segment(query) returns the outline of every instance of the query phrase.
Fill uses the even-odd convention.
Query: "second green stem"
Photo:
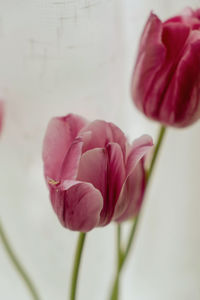
[[[36,300],[40,300],[39,294],[38,293],[31,279],[21,263],[17,257],[9,241],[3,228],[3,226],[0,222],[0,237],[2,241],[4,247],[9,257],[20,277],[21,277],[29,291],[32,297],[32,299]]]
[[[77,286],[78,280],[79,270],[81,259],[83,249],[86,235],[86,233],[84,233],[80,232],[77,244],[77,246],[74,261],[74,263],[71,282],[70,296],[70,300],[75,300],[76,298]]]
[[[119,299],[118,295],[119,289],[119,280],[122,269],[125,262],[130,251],[135,235],[137,227],[139,222],[138,222],[141,215],[141,213],[139,213],[134,220],[129,236],[128,240],[127,245],[124,252],[121,251],[121,234],[118,233],[117,248],[118,246],[118,266],[113,286],[111,295],[110,300],[117,300]],[[161,125],[159,132],[157,142],[154,151],[150,166],[147,172],[146,181],[146,190],[149,183],[150,178],[152,174],[155,164],[164,136],[166,132],[166,127],[162,126]],[[120,225],[116,225],[118,226],[118,232],[122,232],[121,231]],[[119,264],[119,260],[120,258],[120,262]],[[119,253],[120,250],[120,255]]]

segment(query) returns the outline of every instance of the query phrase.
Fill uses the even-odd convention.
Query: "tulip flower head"
[[[97,120],[91,123],[77,115],[70,114],[66,116],[53,118],[49,123],[44,140],[43,152],[44,170],[45,178],[49,189],[51,202],[54,210],[63,226],[72,230],[86,232],[98,226],[104,226],[114,220],[120,222],[128,218],[137,214],[141,204],[145,185],[144,156],[152,146],[152,139],[148,136],[143,136],[130,145],[122,131],[114,124],[103,121]]]
[[[138,54],[133,74],[131,90],[132,98],[138,109],[144,113],[149,118],[161,122],[162,124],[177,127],[184,127],[192,124],[200,118],[200,10],[193,10],[188,8],[181,14],[163,22],[152,12],[146,24],[140,41]]]

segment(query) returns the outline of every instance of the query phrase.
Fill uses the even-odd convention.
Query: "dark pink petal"
[[[183,127],[191,124],[197,120],[200,116],[200,50],[200,31],[193,31],[191,33],[184,50],[184,52],[176,69],[165,96],[160,112],[160,116],[165,122],[178,127]]]
[[[56,181],[59,180],[61,168],[64,159],[74,139],[75,139],[79,132],[87,123],[83,118],[72,114],[62,117],[53,118],[50,122],[48,126],[44,140],[43,147],[43,156],[45,176],[52,179]]]
[[[146,101],[146,97],[151,90],[156,76],[162,67],[164,63],[166,55],[166,50],[163,44],[162,39],[162,33],[163,27],[161,22],[159,18],[155,15],[151,13],[149,18],[145,26],[144,31],[141,38],[140,43],[138,54],[134,71],[132,79],[132,86],[131,88],[133,99],[136,105],[140,110],[144,111],[144,102]],[[156,101],[158,100],[153,97],[152,101]]]
[[[133,197],[130,195],[138,195],[140,192],[141,196],[143,192],[140,187],[144,185],[144,177],[143,179],[144,171],[140,168],[143,168],[143,162],[141,165],[141,160],[148,152],[152,148],[153,144],[151,137],[145,135],[134,141],[130,150],[129,149],[129,154],[127,158],[126,169],[126,178],[125,180],[115,207],[114,218],[116,220],[120,219],[124,214],[126,215],[128,214],[127,210],[129,206],[133,208],[140,201],[138,197]],[[136,167],[139,163],[140,167]],[[136,181],[132,181],[133,178]],[[136,189],[135,191],[134,193],[134,189]]]
[[[94,187],[100,191],[104,199],[105,199],[107,190],[107,169],[108,157],[107,153],[105,149],[99,148],[95,148],[84,153],[81,158],[79,166],[78,177],[77,175],[77,180],[92,183]]]
[[[91,149],[96,148],[104,148],[110,142],[118,143],[121,147],[123,152],[125,149],[126,138],[123,132],[116,126],[114,124],[99,120],[96,120],[87,126],[80,132],[80,136],[85,135],[83,134],[87,133],[87,137],[82,139],[84,140],[83,152],[85,152]],[[90,131],[90,135],[88,134]]]
[[[199,8],[194,11],[194,15],[200,22],[200,8]]]
[[[143,198],[145,187],[145,172],[143,164],[143,159],[142,159],[133,171],[128,177],[125,184],[124,185],[122,190],[121,197],[122,198],[120,202],[122,206],[121,208],[118,207],[118,212],[119,217],[115,219],[115,221],[120,222],[124,221],[128,219],[137,215],[139,211]],[[120,209],[121,210],[122,214],[119,214]]]
[[[132,83],[132,93],[133,99],[139,109],[143,111],[147,116],[153,119],[157,119],[169,85],[172,79],[178,63],[181,58],[184,47],[190,32],[190,26],[182,22],[174,22],[174,20],[171,22],[168,21],[162,24],[160,20],[155,15],[151,14],[146,26],[142,37]]]
[[[125,179],[125,169],[123,155],[121,148],[118,144],[114,143],[109,143],[106,148],[108,157],[107,178],[107,191],[106,196],[104,199],[104,205],[102,210],[101,213],[100,225],[104,226],[110,222],[113,216],[114,210],[123,184]]]
[[[167,21],[169,22],[163,24],[162,41],[165,46],[167,50],[166,57],[165,67],[170,64],[171,65],[175,63],[173,62],[177,62],[177,58],[180,59],[180,56],[184,47],[186,41],[188,37],[190,32],[190,27],[182,23],[175,23],[171,22]]]
[[[76,181],[65,181],[64,183],[55,189],[51,189],[51,201],[54,209],[60,221],[63,226],[72,230],[78,231],[85,232],[89,231],[95,227],[99,225],[100,212],[103,205],[103,201],[101,193],[89,183],[85,183]]]
[[[181,14],[171,18],[166,21],[165,20],[165,24],[174,22],[183,23],[188,26],[192,29],[199,29],[200,27],[200,13],[199,15],[200,10],[199,9],[195,10],[189,7],[188,7],[184,9]]]
[[[166,93],[171,80],[172,80],[174,73],[178,63],[181,58],[184,47],[190,31],[190,27],[182,23],[169,23],[163,24],[162,37],[162,42],[165,49],[165,60],[162,62],[158,62],[160,67],[159,71],[155,73],[149,74],[149,77],[153,80],[150,87],[146,92],[144,100],[144,104],[143,108],[146,115],[152,118],[157,118],[164,99]],[[146,67],[145,64],[143,67],[145,72]]]

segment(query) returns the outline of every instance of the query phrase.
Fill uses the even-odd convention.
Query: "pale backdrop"
[[[164,18],[176,13],[189,4],[198,7],[200,1],[168,0],[42,0],[0,0],[0,92],[6,103],[6,114],[4,130],[0,143],[0,216],[19,257],[27,267],[39,289],[43,300],[62,300],[67,299],[69,277],[77,234],[62,228],[52,210],[48,198],[48,192],[44,183],[41,156],[42,141],[47,123],[52,116],[66,114],[70,112],[81,114],[90,119],[102,118],[114,122],[124,130],[131,140],[144,133],[156,135],[157,125],[148,121],[138,113],[132,104],[129,93],[130,78],[140,32],[151,9]],[[123,274],[122,300],[200,300],[200,178],[200,123],[185,130],[169,130],[155,175],[151,191],[146,203],[136,245]],[[113,272],[115,231],[112,225],[106,228],[94,230],[88,235],[81,272],[81,281],[78,296],[78,300],[107,300],[106,296]],[[0,300],[30,300],[29,294],[10,263],[0,244]]]

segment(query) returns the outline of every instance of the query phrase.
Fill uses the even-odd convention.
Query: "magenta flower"
[[[178,127],[184,127],[193,123],[199,119],[200,115],[200,10],[194,11],[188,7],[182,14],[162,22],[155,14],[151,13],[149,18],[145,26],[140,42],[138,54],[132,80],[132,84],[131,91],[133,100],[140,111],[141,111],[148,117],[167,125]]]
[[[50,197],[53,208],[63,226],[73,230],[86,232],[97,226],[105,226],[113,220],[120,222],[136,214],[140,206],[142,199],[145,185],[144,156],[152,145],[152,139],[148,136],[143,136],[130,145],[122,131],[118,127],[113,124],[98,120],[90,123],[81,117],[73,114],[66,115],[68,116],[53,118],[49,123],[44,141],[43,154],[45,178],[50,192]]]

